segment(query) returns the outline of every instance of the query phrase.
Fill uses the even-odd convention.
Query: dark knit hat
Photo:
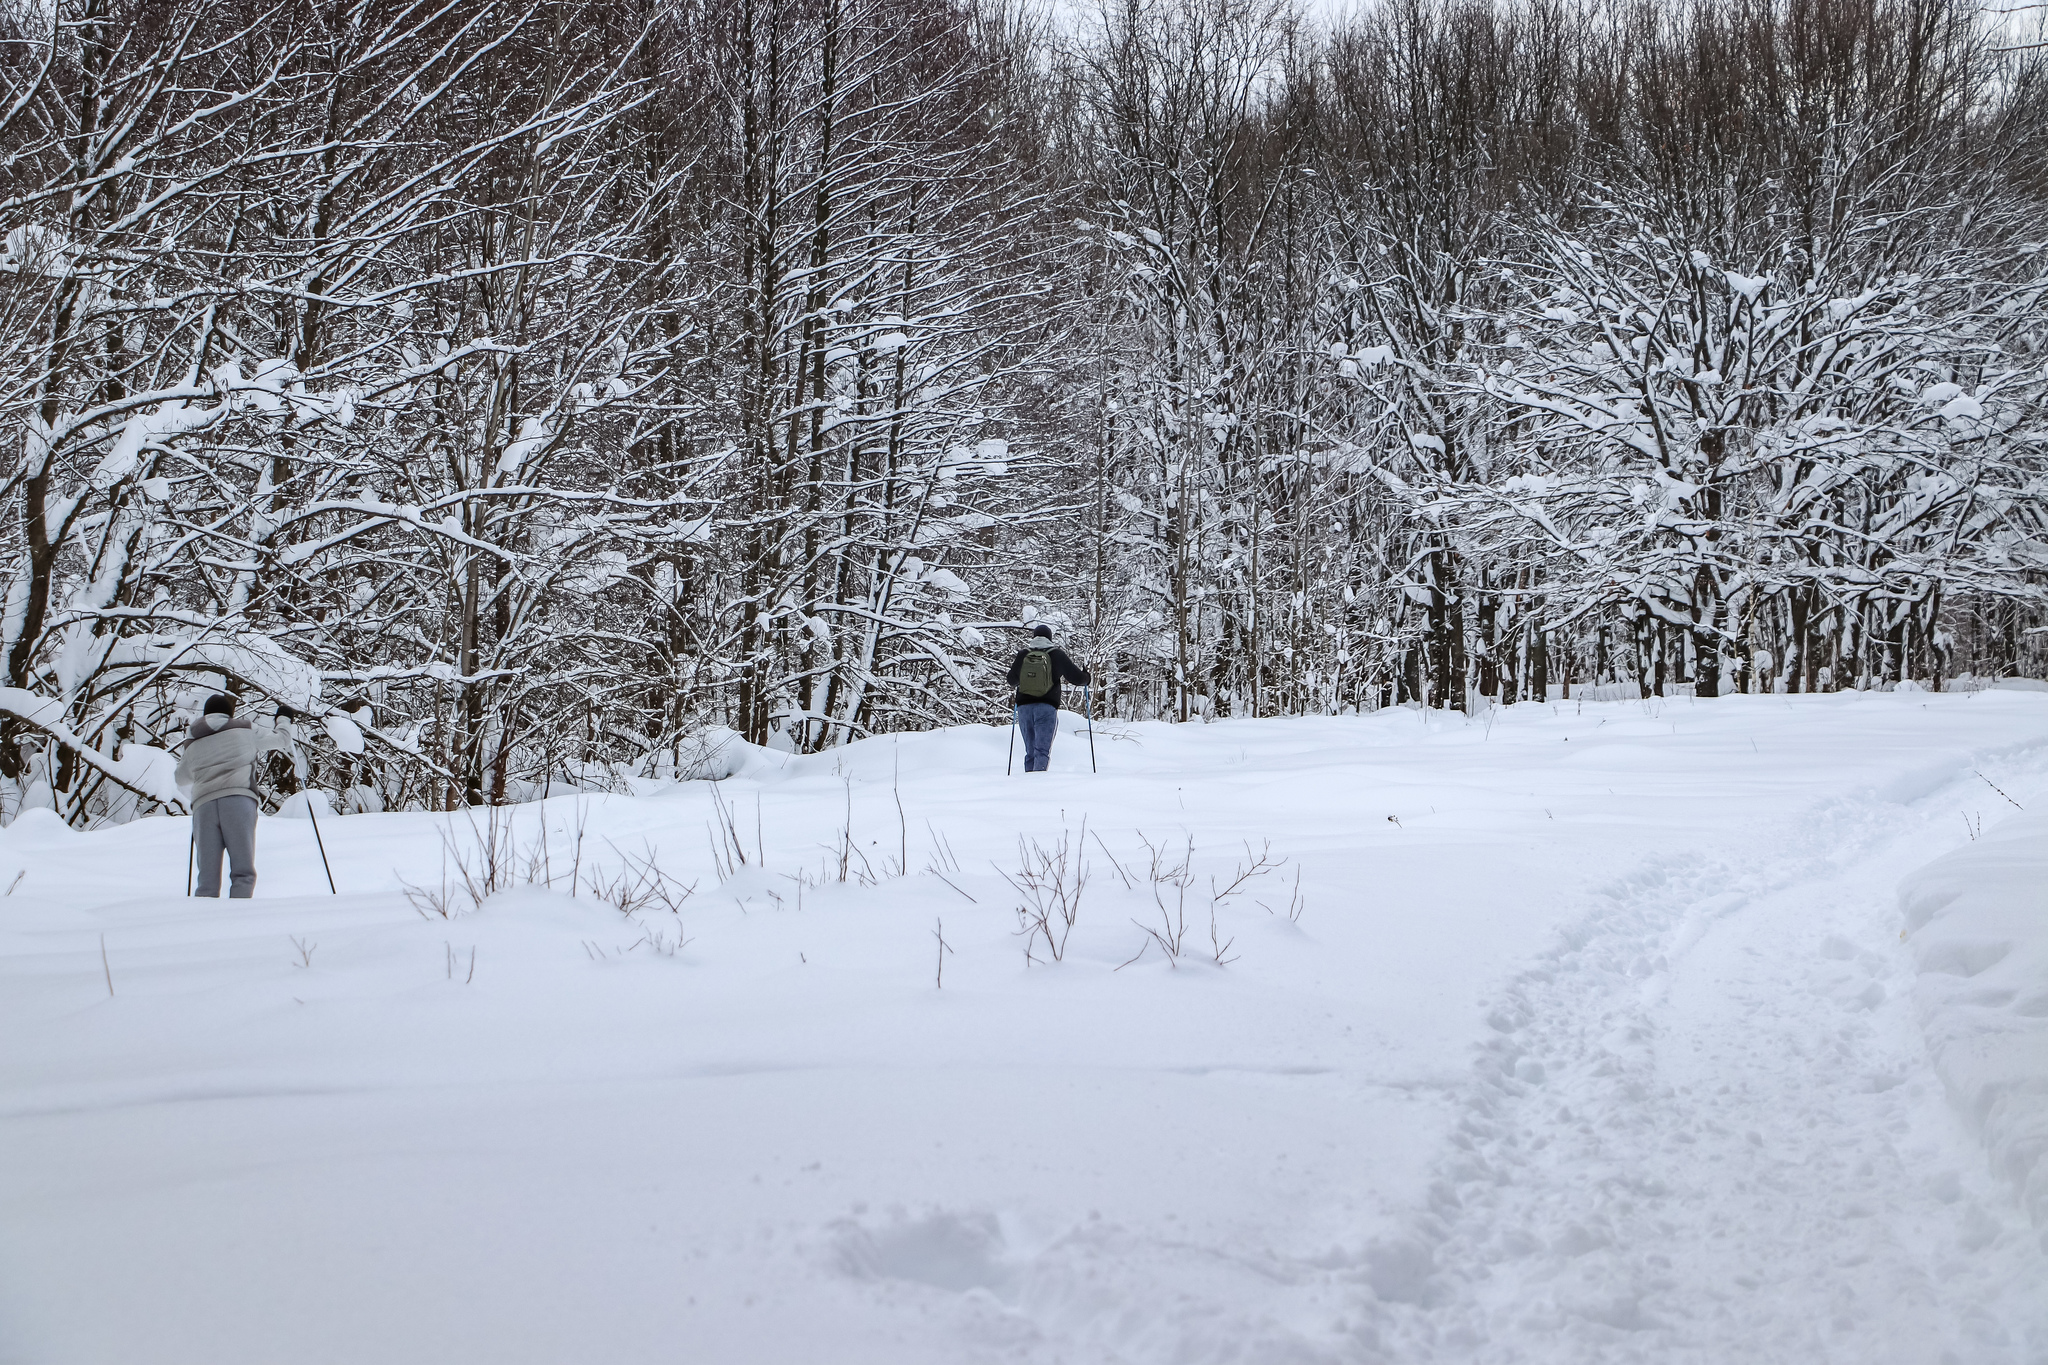
[[[224,694],[216,694],[207,700],[203,708],[203,715],[219,714],[232,717],[236,710],[237,704],[234,697]]]
[[[1051,638],[1052,632],[1049,626],[1043,623],[1039,623],[1033,629],[1033,633],[1034,637],[1042,637]]]

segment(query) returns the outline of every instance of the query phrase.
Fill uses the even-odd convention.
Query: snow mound
[[[31,807],[22,810],[6,826],[6,844],[10,847],[21,845],[33,846],[48,843],[67,843],[76,833],[54,810],[47,807]]]
[[[1919,966],[1916,993],[1936,1068],[1950,1096],[1983,1139],[1995,1168],[2014,1183],[2030,1216],[2048,1244],[2048,815],[2022,814],[1908,876],[1899,889],[1907,941]]]
[[[335,816],[327,791],[307,789],[290,795],[281,802],[272,818],[307,820]]]
[[[765,778],[779,772],[788,759],[773,750],[752,744],[734,731],[724,726],[710,726],[691,737],[684,745],[675,774],[676,779],[684,781],[699,780],[720,781],[734,777]]]

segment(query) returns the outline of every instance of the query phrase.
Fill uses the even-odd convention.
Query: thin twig
[[[964,891],[943,874],[934,869],[930,869],[934,875],[947,885],[972,903],[978,904],[977,899]]]
[[[899,859],[898,876],[907,876],[907,824],[899,791],[892,789],[899,816]]]
[[[1095,835],[1098,845],[1109,859],[1127,889],[1132,889],[1133,884],[1130,878],[1114,855],[1108,848],[1097,831]]]
[[[935,921],[935,935],[938,945],[935,984],[938,989],[943,989],[943,965],[945,956],[954,951],[943,939],[943,919],[938,917]]]
[[[1991,789],[2018,809],[2024,811],[2024,807],[1987,778],[1979,771],[1974,774],[1989,785]]]

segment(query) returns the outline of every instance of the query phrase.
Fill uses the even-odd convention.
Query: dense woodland
[[[2048,669],[2048,99],[2035,16],[1937,0],[1373,0],[1335,20],[1238,0],[1118,0],[1058,15],[965,0],[0,0],[0,431],[6,596],[0,652],[0,813],[47,804],[78,825],[179,808],[166,756],[208,690],[302,710],[300,760],[271,774],[278,794],[315,785],[356,809],[462,806],[691,772],[707,732],[811,752],[874,733],[1007,717],[1001,674],[1025,624],[1048,620],[1095,671],[1097,713],[1182,720],[1599,697],[1919,686]]]

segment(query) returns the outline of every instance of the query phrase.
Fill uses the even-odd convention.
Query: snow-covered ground
[[[1991,692],[1527,705],[1470,719],[1400,710],[1367,717],[1100,731],[1100,775],[1070,727],[1046,776],[1004,777],[1005,730],[962,729],[869,742],[817,759],[752,758],[735,777],[632,797],[560,798],[513,815],[506,890],[473,907],[455,865],[478,867],[487,818],[367,815],[321,822],[340,896],[330,895],[305,821],[265,821],[257,901],[185,901],[186,824],[162,819],[81,836],[33,812],[0,835],[0,1169],[0,1360],[25,1365],[684,1361],[693,1365],[1244,1362],[2042,1362],[2048,1355],[2042,1152],[2048,694]],[[1019,935],[1020,865],[1064,842],[1069,873],[1087,868],[1071,935]],[[649,857],[694,895],[622,914],[592,884],[642,881]],[[1217,898],[1266,847],[1282,865]]]

